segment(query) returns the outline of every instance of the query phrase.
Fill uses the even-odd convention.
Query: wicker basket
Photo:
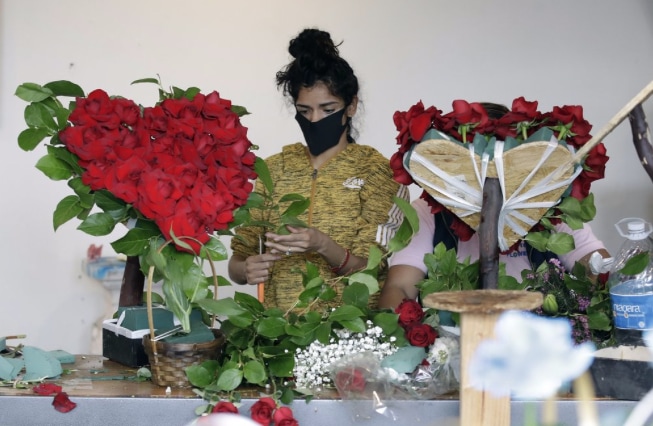
[[[196,365],[208,360],[216,360],[221,354],[226,338],[223,332],[217,329],[212,329],[215,339],[209,342],[195,343],[170,343],[162,341],[152,341],[150,336],[155,336],[152,309],[152,286],[154,266],[150,266],[147,281],[148,290],[146,301],[150,334],[143,336],[143,342],[144,350],[148,357],[153,383],[162,386],[181,388],[192,386],[186,376],[185,368],[192,365]],[[214,281],[215,289],[213,297],[217,297],[218,282],[214,274]],[[215,324],[215,317],[211,317],[211,324]]]
[[[186,376],[185,369],[186,367],[199,364],[207,360],[217,359],[221,354],[225,339],[224,335],[220,330],[212,329],[215,338],[213,341],[201,343],[169,343],[161,341],[152,342],[148,334],[143,337],[144,349],[149,359],[152,376],[152,382],[160,386],[167,386],[179,388],[192,387]]]

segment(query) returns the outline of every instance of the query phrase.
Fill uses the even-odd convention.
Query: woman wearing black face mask
[[[300,218],[308,224],[308,228],[288,227],[289,235],[264,234],[266,253],[259,254],[259,235],[253,227],[237,231],[242,238],[232,238],[233,255],[229,263],[229,273],[232,280],[240,284],[265,282],[264,303],[268,307],[292,308],[302,290],[301,276],[296,270],[305,270],[307,260],[318,266],[322,277],[340,275],[365,267],[370,247],[375,244],[383,251],[403,218],[393,201],[394,195],[408,199],[408,190],[393,180],[388,160],[372,147],[356,144],[353,137],[352,120],[358,106],[358,81],[351,67],[340,55],[329,34],[317,29],[306,29],[290,42],[289,51],[294,59],[277,74],[277,84],[292,100],[296,110],[296,119],[304,136],[305,144],[297,143],[285,146],[281,152],[265,159],[275,183],[277,197],[290,193],[299,193],[311,199],[311,204],[306,214]],[[342,288],[338,288],[331,305],[337,305]],[[371,304],[376,304],[376,298],[372,298]]]

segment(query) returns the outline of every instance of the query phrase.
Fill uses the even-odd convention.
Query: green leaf
[[[366,270],[373,270],[378,267],[381,262],[383,258],[383,253],[376,245],[372,245],[369,250],[368,259],[367,263]]]
[[[267,380],[267,376],[264,365],[260,362],[256,360],[251,360],[245,364],[243,370],[245,379],[250,383],[262,385]]]
[[[318,326],[315,331],[315,337],[320,343],[324,344],[328,344],[330,339],[332,327],[332,323],[329,321],[325,321]]]
[[[330,321],[335,321],[339,322],[343,320],[353,320],[362,316],[363,316],[363,312],[358,308],[354,306],[348,305],[342,305],[330,313],[329,318]]]
[[[354,332],[362,333],[366,331],[366,328],[365,323],[362,318],[354,318],[356,319],[348,320],[342,320],[338,321],[341,325],[350,330]]]
[[[48,177],[53,180],[68,180],[73,174],[71,168],[67,163],[50,154],[47,154],[39,159],[35,167],[43,172]]]
[[[604,312],[595,312],[591,313],[588,313],[588,324],[589,328],[595,330],[610,331],[612,328],[612,323],[608,315]]]
[[[39,102],[49,97],[53,96],[52,90],[43,87],[35,83],[31,83],[27,82],[29,83],[24,83],[18,86],[16,90],[15,95],[21,99],[27,102]]]
[[[213,261],[220,261],[228,259],[228,252],[226,247],[223,242],[219,238],[212,237],[203,245],[202,245],[200,253],[202,258],[209,258]]]
[[[522,239],[529,243],[533,248],[544,253],[547,249],[547,244],[549,237],[549,232],[530,232]]]
[[[573,230],[583,229],[584,223],[581,219],[574,217],[568,216],[564,215],[566,216],[563,216],[563,221]]]
[[[263,183],[265,190],[268,194],[272,194],[274,191],[274,184],[271,177],[269,169],[265,161],[261,158],[257,156],[255,161],[254,168],[259,180]]]
[[[627,260],[626,264],[624,266],[619,272],[625,275],[636,275],[642,272],[648,266],[651,261],[651,254],[647,251],[648,252],[643,252],[636,255]]]
[[[246,293],[236,291],[233,297],[234,300],[241,306],[247,309],[254,314],[258,314],[264,312],[264,307],[262,303],[256,298]]]
[[[88,209],[92,208],[95,204],[94,199],[94,195],[91,191],[89,186],[88,186],[83,183],[81,178],[77,177],[78,178],[73,178],[68,181],[68,186],[73,190],[80,200],[80,204],[83,208]]]
[[[131,85],[135,84],[146,83],[153,83],[159,85],[160,83],[160,81],[156,78],[143,78],[141,79],[135,80],[131,82]]]
[[[24,118],[26,123],[29,127],[40,128],[48,129],[50,136],[58,131],[58,125],[54,120],[49,110],[43,105],[39,103],[33,103],[26,106],[24,113]]]
[[[596,208],[594,202],[594,197],[593,193],[589,193],[581,202],[581,212],[580,217],[584,222],[589,222],[595,218],[596,212]]]
[[[66,163],[73,174],[76,175],[81,176],[84,172],[83,168],[79,166],[79,158],[75,154],[71,153],[68,149],[63,146],[57,146],[47,145],[47,151],[49,155],[53,156]]]
[[[566,233],[562,232],[557,232],[551,234],[548,240],[547,245],[547,250],[549,250],[556,254],[561,255],[567,253],[572,250],[575,246],[574,240],[572,236]]]
[[[579,217],[581,212],[581,205],[579,200],[574,197],[565,197],[562,201],[557,207],[561,211],[570,215],[573,217]]]
[[[231,111],[235,113],[240,117],[250,114],[245,107],[237,105],[233,105],[232,103],[231,110]]]
[[[295,201],[291,203],[285,211],[281,214],[281,218],[289,217],[294,217],[298,216],[306,211],[310,204],[310,199],[306,198],[306,199],[299,201]]]
[[[286,320],[284,318],[274,317],[264,318],[259,321],[257,328],[257,332],[261,335],[265,337],[271,338],[275,338],[284,335],[285,333]]]
[[[411,206],[409,202],[403,199],[394,196],[394,201],[400,209],[404,215],[404,218],[398,230],[388,244],[388,251],[392,252],[396,252],[407,246],[413,236],[419,229],[419,220],[415,209]]]
[[[158,235],[148,230],[140,228],[132,228],[121,238],[111,243],[112,248],[118,253],[122,253],[128,256],[136,256],[144,254],[149,246],[151,238]],[[97,201],[97,192],[96,194],[96,203]]]
[[[293,375],[293,371],[295,364],[294,359],[294,355],[295,354],[291,353],[285,354],[273,357],[268,360],[268,368],[270,376],[283,377],[290,377]]]
[[[201,92],[201,89],[200,89],[196,87],[189,87],[184,91],[184,95],[183,96],[189,100],[193,100],[197,94]]]
[[[374,324],[382,329],[384,334],[388,336],[395,332],[398,326],[398,319],[399,315],[394,313],[388,313],[382,312],[377,314],[376,314],[372,320]]]
[[[85,209],[81,206],[79,197],[73,195],[69,195],[60,201],[55,209],[53,216],[53,224],[55,232],[62,224],[67,222],[81,213]]]
[[[376,277],[364,272],[356,272],[349,276],[349,281],[350,285],[354,283],[360,283],[366,285],[369,291],[369,294],[374,294],[379,291],[379,285]]]
[[[368,288],[365,284],[359,283],[353,283],[348,286],[343,290],[342,299],[345,304],[352,305],[358,307],[363,308],[367,307],[368,302],[370,293]]]
[[[43,139],[49,135],[49,131],[47,129],[37,128],[29,128],[24,130],[19,134],[18,139],[18,143],[19,147],[25,151],[30,151],[36,148]]]
[[[63,80],[56,81],[50,82],[44,85],[44,88],[50,89],[55,96],[80,97],[85,97],[84,92],[81,87],[76,84],[69,81]]]
[[[243,373],[240,369],[233,368],[221,372],[218,378],[217,382],[217,386],[220,390],[227,391],[231,391],[237,388],[242,382],[243,377]]]
[[[217,299],[219,300],[211,299],[207,299],[199,301],[198,300],[198,304],[206,311],[210,314],[217,315],[224,315],[228,317],[241,315],[247,312],[246,310],[238,304],[231,298]]]
[[[87,218],[76,228],[92,236],[101,236],[110,234],[115,227],[115,222],[112,216],[106,213],[95,213],[87,217]]]
[[[215,360],[209,360],[197,365],[192,365],[184,369],[184,370],[189,381],[194,387],[204,388],[211,384],[216,376],[217,375],[219,363]]]
[[[171,282],[167,279],[165,279],[162,286],[167,308],[171,310],[180,322],[185,333],[190,332],[190,315],[192,308],[188,299],[185,295],[181,287]]]

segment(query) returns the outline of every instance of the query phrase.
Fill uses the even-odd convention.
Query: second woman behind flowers
[[[393,201],[394,195],[408,199],[408,190],[394,181],[388,160],[372,147],[356,144],[353,136],[352,119],[357,111],[359,86],[357,78],[349,64],[342,58],[329,33],[316,29],[306,29],[290,42],[289,51],[294,59],[282,70],[277,73],[277,85],[291,98],[296,109],[296,119],[302,131],[306,145],[300,142],[284,146],[281,152],[266,159],[276,190],[277,197],[290,193],[299,193],[311,199],[310,207],[302,219],[308,224],[307,228],[288,227],[289,235],[266,234],[266,252],[259,255],[257,228],[243,228],[238,231],[239,237],[232,240],[233,255],[229,263],[229,273],[232,280],[240,284],[265,282],[265,306],[291,309],[302,289],[302,276],[296,270],[304,270],[307,260],[316,265],[325,279],[365,267],[370,247],[375,244],[383,250],[401,222],[402,214]],[[343,288],[335,288],[339,296]],[[333,303],[340,303],[337,296]]]

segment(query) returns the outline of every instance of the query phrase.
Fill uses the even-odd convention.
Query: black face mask
[[[347,126],[342,124],[342,119],[345,113],[345,108],[315,122],[312,122],[298,112],[295,117],[299,124],[310,152],[313,156],[317,156],[333,146],[337,145],[343,132]]]

